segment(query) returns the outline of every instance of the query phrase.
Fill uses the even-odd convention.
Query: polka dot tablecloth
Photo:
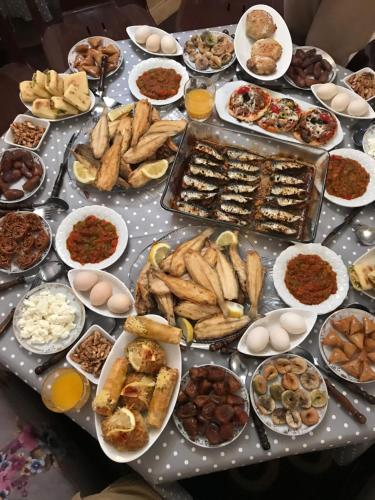
[[[290,439],[267,430],[272,449],[267,452],[262,450],[251,422],[237,440],[227,447],[212,449],[204,449],[194,446],[182,438],[171,420],[157,442],[142,457],[131,464],[148,481],[154,483],[164,483],[195,475],[207,473],[271,459],[290,454],[297,454],[323,449],[366,444],[375,438],[375,414],[372,408],[361,399],[343,391],[367,418],[367,425],[359,425],[331,398],[326,416],[320,426],[305,436]],[[88,199],[78,190],[73,181],[66,176],[61,194],[73,209],[90,203],[107,205],[117,210],[127,223],[129,232],[129,244],[123,257],[109,270],[128,284],[131,265],[146,246],[165,232],[189,224],[189,220],[164,211],[160,205],[160,197],[164,187],[164,183],[136,192],[97,193]],[[67,142],[74,131],[81,129],[88,117],[82,117],[51,124],[50,131],[40,151],[47,168],[46,182],[37,195],[38,200],[44,200],[49,196]],[[42,358],[21,349],[10,328],[0,339],[0,362],[36,390],[40,390],[43,377],[37,377],[34,373],[34,367],[42,362]],[[135,64],[148,56],[128,41],[121,41],[120,45],[124,55],[124,66],[114,75],[107,80],[107,94],[123,103],[133,101],[127,85],[129,72]],[[348,228],[331,243],[331,248],[341,255],[347,266],[367,250],[357,242],[352,228]],[[337,225],[343,220],[347,210],[324,201],[316,243],[320,241]],[[226,365],[227,359],[224,355],[195,350],[183,352],[183,372],[194,364],[215,363]],[[287,246],[278,240],[256,235],[249,235],[250,240],[263,256],[274,258]],[[27,289],[27,285],[20,285],[0,295],[2,318],[18,302]],[[94,417],[89,403],[82,410],[70,413],[69,417],[95,436]],[[344,132],[344,139],[340,147],[353,147],[351,136],[354,120],[341,119]],[[317,340],[321,319],[304,343],[305,347],[317,355]],[[368,208],[360,212],[355,222],[374,224],[374,211]],[[358,301],[371,307],[369,300],[351,290],[346,303]],[[312,95],[308,92],[286,91],[291,94],[314,103]],[[233,68],[220,75],[217,85],[222,85],[222,79],[229,80],[233,75]],[[63,217],[60,216],[50,223],[54,232]],[[258,360],[251,359],[247,361],[251,373],[257,364]],[[192,33],[176,34],[182,44]],[[375,384],[367,384],[366,389],[375,394]],[[215,114],[211,120],[218,125],[224,125]],[[339,82],[348,73],[340,69],[338,77]],[[0,275],[1,283],[9,278],[5,275]],[[122,330],[120,324],[115,336]],[[6,148],[2,140],[1,149]],[[337,383],[339,390],[344,389]],[[238,132],[244,131],[237,127]]]

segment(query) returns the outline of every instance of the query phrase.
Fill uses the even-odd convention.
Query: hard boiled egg
[[[100,306],[106,303],[112,294],[112,286],[109,282],[101,281],[95,285],[92,289],[90,293],[90,301],[93,306]]]
[[[331,104],[331,108],[335,111],[339,112],[343,112],[347,108],[350,101],[350,99],[348,95],[343,93],[338,93],[332,100]]]
[[[258,326],[249,331],[246,338],[246,344],[249,350],[253,352],[257,353],[261,351],[265,348],[269,341],[269,334],[268,330],[264,327]]]
[[[151,52],[158,52],[160,49],[161,40],[159,35],[155,34],[153,34],[149,36],[146,41],[146,48]]]
[[[317,88],[316,93],[318,97],[325,101],[331,100],[336,94],[337,94],[338,90],[336,85],[332,83],[327,83],[321,85]]]
[[[107,306],[110,312],[111,312],[115,314],[121,314],[126,313],[130,309],[132,304],[130,299],[128,295],[120,293],[112,295],[108,300],[107,305]]]
[[[306,332],[306,323],[304,318],[300,315],[296,313],[292,312],[285,312],[280,317],[280,325],[290,334],[295,335],[302,334]]]
[[[98,280],[98,276],[95,272],[91,271],[80,271],[75,274],[74,281],[73,279],[74,286],[78,291],[85,292],[89,291],[96,284]]]
[[[140,26],[136,31],[134,36],[136,41],[141,44],[147,43],[146,42],[146,41],[151,34],[151,28],[148,26]]]
[[[271,347],[277,351],[287,351],[290,347],[290,341],[289,336],[287,331],[279,325],[274,325],[269,328],[270,338]]]
[[[368,110],[368,106],[366,102],[358,99],[356,99],[349,103],[347,110],[347,114],[351,115],[352,116],[363,116],[367,114]]]
[[[176,42],[174,38],[170,35],[164,35],[161,40],[161,51],[166,54],[172,54],[176,52]]]

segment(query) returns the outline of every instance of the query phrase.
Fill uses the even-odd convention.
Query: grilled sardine
[[[210,192],[218,190],[218,186],[212,183],[211,183],[199,178],[193,177],[187,174],[183,175],[183,180],[182,184],[183,188],[190,187],[195,189],[199,191],[206,191]]]
[[[208,158],[202,157],[198,155],[193,155],[191,162],[197,165],[201,165],[213,167],[220,167],[223,165]]]
[[[205,154],[214,158],[217,160],[221,161],[224,159],[221,153],[214,148],[214,147],[207,143],[203,142],[197,142],[194,147],[194,150],[199,153]]]
[[[251,163],[232,161],[226,161],[225,163],[228,168],[231,168],[246,172],[259,172],[260,168],[257,164],[257,162]]]
[[[198,165],[190,164],[188,168],[188,173],[195,176],[201,176],[210,179],[220,181],[226,180],[227,178],[225,172],[221,170],[200,165]]]
[[[252,175],[248,173],[235,170],[229,170],[227,175],[229,179],[244,182],[252,183],[259,182],[260,179],[258,175]]]
[[[272,177],[273,182],[285,185],[300,185],[305,183],[306,182],[302,179],[291,176],[280,174],[274,174]]]
[[[272,194],[276,196],[292,196],[300,198],[304,197],[306,195],[306,191],[303,189],[292,186],[282,186],[276,185],[271,188],[271,194]]]
[[[256,225],[256,229],[257,231],[266,232],[274,232],[284,234],[290,236],[297,234],[297,230],[276,222],[264,222]]]
[[[201,217],[208,217],[210,212],[206,209],[202,207],[190,203],[178,201],[176,204],[177,206],[179,211],[192,215],[198,216]]]
[[[289,198],[278,197],[274,197],[270,196],[271,197],[267,197],[265,201],[270,204],[276,205],[282,207],[295,207],[305,203],[305,200],[301,200]]]
[[[214,199],[217,194],[215,193],[210,193],[197,191],[187,189],[189,190],[182,190],[180,196],[182,200],[188,202],[192,201],[203,202],[210,202]]]
[[[258,212],[265,218],[280,222],[289,223],[293,223],[301,220],[301,215],[297,215],[283,210],[266,207],[261,207]]]
[[[234,202],[238,203],[242,205],[247,205],[252,204],[253,200],[253,198],[245,196],[240,194],[233,193],[229,193],[225,194],[225,193],[221,195],[220,199],[223,201],[227,201]]]
[[[243,184],[239,184],[235,183],[234,184],[228,185],[225,187],[225,191],[228,192],[240,194],[251,194],[258,189],[258,185]]]
[[[256,154],[249,151],[240,150],[235,148],[227,148],[226,153],[227,157],[231,160],[235,160],[243,162],[248,162],[254,160],[260,160],[265,159],[261,156]]]
[[[240,216],[248,215],[252,212],[251,211],[240,205],[233,203],[230,202],[220,203],[220,208],[223,212],[232,214],[237,215],[242,215]]]
[[[298,170],[305,169],[307,165],[303,163],[296,160],[288,160],[284,161],[280,160],[275,160],[272,166],[272,170],[275,172],[283,172],[289,170]]]

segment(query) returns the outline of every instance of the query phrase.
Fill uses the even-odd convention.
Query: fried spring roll
[[[174,344],[179,344],[181,339],[182,334],[181,329],[154,321],[148,318],[141,316],[129,316],[125,322],[124,328],[129,332],[139,336],[158,341]]]
[[[118,401],[125,382],[128,366],[128,360],[124,357],[120,357],[115,360],[112,366],[101,391],[96,396],[93,401],[92,406],[93,410],[99,415],[108,416],[112,415]]]
[[[155,388],[151,400],[147,417],[147,421],[148,425],[157,428],[161,427],[168,410],[169,404],[176,384],[178,379],[178,368],[162,367],[158,374]]]

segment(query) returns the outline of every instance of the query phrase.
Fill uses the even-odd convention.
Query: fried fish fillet
[[[134,188],[138,188],[143,186],[152,180],[145,176],[143,172],[143,167],[141,163],[136,169],[132,170],[128,177],[128,181],[130,185]]]
[[[201,254],[202,256],[207,262],[211,267],[215,267],[217,261],[217,257],[216,250],[213,246],[209,245],[209,246],[202,249]]]
[[[217,302],[217,297],[213,292],[191,281],[171,276],[157,270],[154,274],[165,283],[173,294],[182,300],[186,300],[201,304],[215,305]]]
[[[252,319],[256,319],[258,315],[258,306],[263,285],[264,277],[264,268],[262,264],[261,258],[256,251],[249,251],[247,254],[246,264],[247,286],[247,291],[250,302],[250,316]]]
[[[186,128],[187,121],[182,119],[183,120],[160,120],[153,123],[147,131],[145,135],[148,135],[152,133],[167,133],[171,137],[176,135],[182,132]]]
[[[151,123],[153,123],[160,120],[161,119],[160,114],[160,112],[154,107],[152,107],[151,116]]]
[[[201,250],[205,242],[213,233],[213,229],[208,228],[194,238],[186,241],[179,245],[176,249],[171,255],[171,261],[169,271],[173,276],[181,276],[185,273],[186,269],[184,258],[185,253],[190,249],[194,250],[199,251]]]
[[[91,132],[91,138],[90,142],[94,157],[98,159],[102,158],[109,144],[109,132],[107,112],[105,109],[102,114],[100,118],[94,127]]]
[[[182,317],[196,321],[197,320],[205,319],[221,312],[219,306],[203,304],[204,305],[191,302],[187,301],[181,301],[175,306],[174,310],[177,315]]]
[[[132,170],[129,164],[127,163],[121,158],[120,160],[119,175],[124,179],[127,181],[129,177],[129,176],[132,172]]]
[[[98,189],[104,191],[111,191],[116,184],[119,176],[120,159],[122,138],[121,134],[116,133],[115,138],[112,145],[104,154],[102,158],[101,165],[96,178],[95,184]]]
[[[132,133],[131,146],[133,147],[138,144],[139,140],[145,133],[148,129],[150,125],[151,121],[152,108],[151,105],[147,99],[141,99],[136,105],[134,111],[134,116],[132,126]]]
[[[229,256],[232,264],[237,274],[240,286],[243,293],[247,294],[246,281],[246,268],[245,263],[240,256],[238,250],[238,243],[232,243],[229,247]]]
[[[151,269],[151,265],[148,261],[141,271],[135,287],[135,307],[138,314],[145,314],[149,312],[153,309],[153,304],[150,287],[149,278],[149,273]]]
[[[149,272],[149,278],[150,290],[153,295],[156,302],[161,313],[165,316],[168,321],[169,325],[175,326],[174,302],[173,297],[169,289],[165,283],[157,277],[155,276],[153,272]]]
[[[137,144],[133,146],[124,154],[123,158],[125,162],[132,164],[136,164],[146,160],[150,158],[166,141],[168,137],[168,134],[162,133],[158,133],[154,134],[150,134],[141,138]]]
[[[120,120],[120,121],[117,128],[117,133],[120,133],[122,137],[121,151],[121,155],[123,155],[128,149],[130,145],[132,134],[132,118],[126,115],[124,115]]]
[[[224,295],[225,299],[232,301],[237,301],[239,294],[239,287],[237,279],[233,268],[221,250],[217,247],[217,260],[216,269],[220,280]]]
[[[226,318],[220,313],[209,318],[198,321],[194,327],[194,336],[196,340],[203,340],[220,338],[234,333],[240,330],[250,323],[250,319],[247,315],[240,318]]]

